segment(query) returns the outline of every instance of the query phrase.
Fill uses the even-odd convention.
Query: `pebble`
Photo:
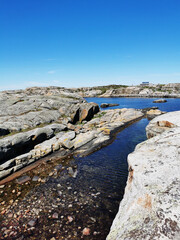
[[[9,236],[13,236],[14,235],[14,231],[11,231],[9,235]]]
[[[0,185],[0,189],[4,188],[6,186],[4,185]]]
[[[16,180],[16,181],[18,184],[22,184],[32,179],[28,176],[26,175],[21,177],[17,179]]]
[[[69,222],[72,222],[73,221],[73,217],[69,216],[67,217]]]
[[[53,219],[58,219],[58,213],[54,213],[52,216]]]
[[[82,234],[86,236],[90,235],[90,228],[84,228],[82,233],[84,233]]]
[[[62,191],[58,191],[58,193],[61,197],[62,194]]]
[[[17,191],[14,189],[13,188],[12,193],[15,193]]]
[[[12,199],[8,202],[11,204],[15,201]]]
[[[46,182],[46,178],[40,180],[42,181],[40,182],[45,183]]]
[[[32,179],[32,181],[40,181],[41,179],[40,180],[39,176],[34,176]]]
[[[19,192],[18,191],[17,196],[21,195],[21,192]]]
[[[2,213],[0,214],[4,215],[6,213],[6,209],[0,212]]]
[[[28,224],[30,227],[34,227],[37,221],[38,220],[30,220],[28,223]]]

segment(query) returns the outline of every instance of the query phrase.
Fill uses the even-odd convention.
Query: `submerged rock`
[[[164,103],[168,101],[165,99],[157,99],[159,100],[154,100],[153,103]]]
[[[101,108],[113,107],[114,106],[119,106],[119,104],[114,104],[106,103],[102,103],[101,106]]]

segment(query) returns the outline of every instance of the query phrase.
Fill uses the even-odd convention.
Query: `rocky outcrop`
[[[89,104],[81,97],[74,93],[63,91],[56,92],[57,89],[51,89],[51,91],[46,88],[34,88],[22,91],[0,92],[0,136],[8,135],[8,133],[31,129],[37,127],[41,125],[49,124],[53,122],[61,122],[65,117],[68,121],[72,121],[74,123],[80,120],[91,119],[95,113],[99,111],[98,105],[94,103]],[[60,94],[58,95],[52,95],[54,94]]]
[[[59,124],[53,124],[40,128],[21,133],[14,134],[14,135],[5,137],[0,140],[0,154],[1,158],[0,165],[0,179],[5,177],[14,172],[15,172],[31,163],[56,151],[63,154],[73,154],[86,155],[107,144],[112,140],[114,133],[133,121],[135,121],[144,116],[144,115],[140,110],[130,109],[116,109],[97,113],[90,121],[90,115],[98,110],[96,106],[92,103],[84,106],[83,102],[81,108],[85,110],[79,113],[81,117],[79,123],[75,125],[69,123]]]
[[[115,104],[107,103],[103,103],[99,106],[102,108],[112,107],[115,106],[119,106],[119,104]]]
[[[165,99],[156,99],[158,100],[154,100],[153,103],[164,103],[168,101]]]
[[[159,134],[163,132],[172,128],[179,127],[180,127],[180,111],[176,111],[174,112],[170,112],[157,117],[152,120],[146,128],[147,137],[150,138]]]
[[[146,112],[147,118],[150,120],[158,116],[163,114],[165,112],[160,111],[162,110],[156,109],[150,109],[150,110]]]
[[[180,130],[178,117],[179,111],[165,114],[154,119],[150,123],[147,129],[153,128],[153,124],[163,119],[163,121],[172,121],[174,118],[174,125],[178,125],[172,128],[166,127],[166,130],[162,133],[148,140],[138,145],[135,149],[135,151],[128,156],[129,174],[124,196],[117,214],[107,238],[108,240],[127,239],[152,239],[156,240],[163,239],[169,239],[178,240],[180,235],[180,194],[179,190],[180,182],[180,154],[179,150],[180,146]]]

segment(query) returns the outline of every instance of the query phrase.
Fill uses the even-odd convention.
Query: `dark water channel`
[[[90,239],[105,240],[113,220],[118,210],[123,195],[128,173],[127,157],[134,149],[136,145],[146,139],[145,128],[149,122],[146,118],[136,122],[117,134],[116,138],[111,144],[88,156],[82,158],[78,157],[69,158],[63,161],[58,159],[58,154],[55,155],[56,161],[51,161],[28,173],[31,178],[36,175],[46,179],[45,183],[37,183],[32,181],[28,184],[20,187],[14,182],[9,183],[5,188],[3,194],[9,195],[8,189],[22,192],[23,197],[17,201],[17,204],[13,205],[8,209],[7,217],[0,219],[0,228],[7,228],[13,224],[13,232],[17,232],[9,238],[4,238],[4,233],[0,235],[4,239],[53,239]],[[103,102],[115,103],[119,103],[121,107],[130,107],[143,108],[153,106],[152,99],[120,99],[116,98],[110,99],[88,98],[89,102],[93,101],[99,104]],[[168,111],[175,110],[180,110],[180,99],[168,99],[168,102],[159,106],[160,109]],[[30,228],[26,223],[32,219],[36,219],[36,225]],[[86,236],[81,235],[84,228],[90,228],[90,235]],[[10,214],[20,216],[17,221],[8,217]],[[9,197],[12,198],[12,193]]]

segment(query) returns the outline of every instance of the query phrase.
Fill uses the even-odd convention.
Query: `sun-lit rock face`
[[[157,117],[152,120],[146,128],[147,137],[149,138],[157,135],[171,128],[173,128],[180,127],[180,111],[176,111],[174,112],[170,112]]]
[[[156,136],[138,145],[135,149],[135,151],[128,156],[129,174],[124,196],[117,214],[113,223],[109,234],[107,240],[153,239],[157,240],[162,239],[169,239],[178,240],[180,235],[180,127],[173,126],[179,124],[178,116],[180,112],[173,112],[162,115],[156,118],[151,121],[147,128],[149,130],[157,121],[169,121],[163,124],[166,125],[163,133],[159,134],[156,132]],[[169,122],[174,125],[169,126]]]

